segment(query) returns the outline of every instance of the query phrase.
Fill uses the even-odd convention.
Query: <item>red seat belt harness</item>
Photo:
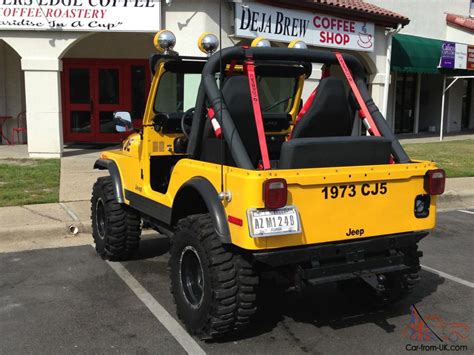
[[[208,108],[207,110],[208,114],[208,118],[210,121],[214,131],[216,138],[220,138],[222,134],[222,130],[220,125],[216,118],[215,117],[215,112],[213,108]]]
[[[358,104],[360,108],[359,112],[359,116],[362,120],[368,132],[373,136],[381,136],[381,135],[376,125],[358,88],[346,63],[341,53],[337,52],[335,54],[338,61],[355,97]]]
[[[216,138],[221,138],[222,135],[222,131],[221,127],[219,123],[215,117],[215,112],[213,108],[209,107],[207,110],[207,116],[210,121],[214,131]],[[232,60],[227,74],[228,78],[234,74],[235,67],[237,63],[237,61],[236,60]]]
[[[244,70],[248,77],[251,97],[253,108],[258,137],[262,161],[263,170],[267,170],[270,169],[270,163],[264,128],[263,120],[260,103],[257,83],[255,71],[255,65],[251,58],[244,62]]]

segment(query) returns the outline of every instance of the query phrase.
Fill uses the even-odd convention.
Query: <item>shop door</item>
[[[416,74],[406,73],[399,73],[397,77],[396,92],[395,122],[395,133],[413,133],[416,93]]]
[[[131,112],[135,128],[140,126],[150,82],[150,78],[146,60],[132,60],[128,61],[122,60],[65,60],[63,72],[64,142],[120,142],[128,133],[116,133],[113,118],[114,111],[126,111]]]

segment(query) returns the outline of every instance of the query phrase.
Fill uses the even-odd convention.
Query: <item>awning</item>
[[[441,52],[442,41],[438,40],[414,36],[397,34],[393,38],[392,47],[391,70],[394,72],[421,73],[426,73],[435,74],[440,73],[438,68]]]

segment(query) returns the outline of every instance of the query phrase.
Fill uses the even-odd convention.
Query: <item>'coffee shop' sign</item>
[[[302,40],[309,45],[363,51],[373,51],[375,42],[373,23],[362,22],[309,12],[286,9],[254,3],[236,4],[235,15],[235,31],[237,36],[247,38],[264,37],[268,39],[288,43],[296,39]]]

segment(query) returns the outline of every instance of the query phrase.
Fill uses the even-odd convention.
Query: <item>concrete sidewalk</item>
[[[63,157],[61,160],[60,186],[59,199],[61,202],[82,201],[86,201],[90,200],[93,185],[98,177],[108,174],[108,171],[96,170],[93,169],[95,161],[100,157],[100,150],[70,149],[66,149]]]
[[[398,140],[402,144],[408,144],[429,143],[435,143],[440,142],[439,138],[439,134],[428,134],[405,134],[397,135]],[[443,142],[450,141],[456,141],[461,140],[474,139],[474,133],[468,133],[464,134],[454,133],[456,134],[451,134],[443,136]]]
[[[439,197],[438,202],[438,209],[442,211],[445,210],[452,210],[457,209],[474,208],[474,177],[465,177],[461,178],[449,178],[446,180],[445,193]]]

